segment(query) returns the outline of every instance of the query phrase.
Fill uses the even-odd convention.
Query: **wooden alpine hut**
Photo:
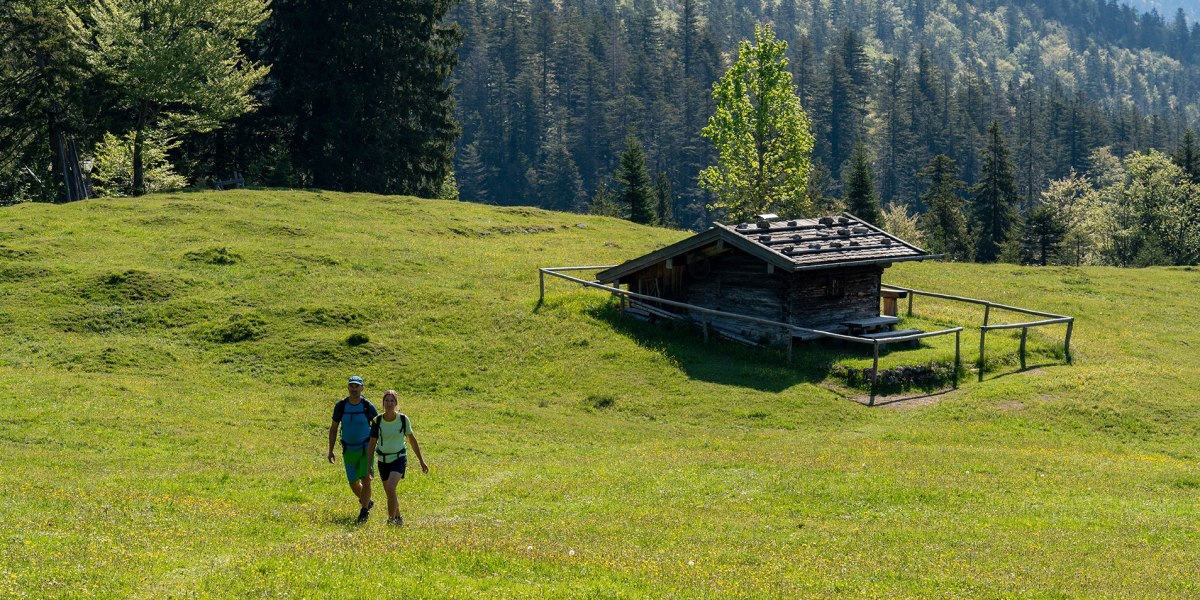
[[[598,283],[679,303],[822,331],[865,336],[900,334],[890,331],[898,320],[894,315],[895,292],[883,292],[884,297],[891,295],[892,315],[880,315],[882,272],[894,262],[927,259],[931,254],[845,212],[840,216],[806,219],[782,219],[773,214],[759,215],[755,222],[728,226],[716,222],[712,228],[669,246],[597,273]],[[790,344],[789,335],[804,339],[819,337],[786,333],[784,328],[742,319],[705,314],[675,305],[654,306],[653,302],[631,300],[624,304],[626,311],[644,316],[691,317],[727,337],[753,344]]]

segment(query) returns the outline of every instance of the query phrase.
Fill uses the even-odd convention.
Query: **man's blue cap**
[[[364,381],[362,377],[356,375],[349,378],[348,384],[354,384],[363,385]]]

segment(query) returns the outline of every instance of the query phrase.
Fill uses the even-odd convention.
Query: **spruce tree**
[[[1190,128],[1185,131],[1184,136],[1172,158],[1174,163],[1180,167],[1189,177],[1193,183],[1200,184],[1200,149],[1197,145],[1194,132]]]
[[[655,191],[656,206],[655,211],[657,224],[666,227],[674,227],[677,225],[674,215],[672,187],[670,181],[665,172],[659,172],[655,182]]]
[[[618,181],[623,187],[619,197],[619,202],[628,212],[629,220],[642,224],[650,224],[655,221],[654,206],[654,197],[650,179],[645,163],[644,151],[640,142],[631,132],[626,136],[625,149],[620,158],[620,164],[616,177]]]
[[[82,84],[87,78],[81,39],[72,32],[73,13],[62,0],[8,0],[0,4],[0,205],[14,200],[54,198],[61,201],[72,200],[86,196],[86,190],[64,184],[65,177],[61,167],[71,162],[67,156],[74,154],[63,143],[80,131],[81,108],[85,94]],[[46,174],[43,165],[50,165]]]
[[[873,225],[879,226],[882,222],[882,213],[879,200],[875,193],[871,172],[871,167],[865,144],[859,143],[855,148],[850,160],[850,168],[844,184],[846,211]]]
[[[993,262],[998,259],[1004,246],[1013,236],[1019,220],[1017,209],[1020,199],[1017,193],[1013,166],[1008,156],[1008,151],[997,122],[993,121],[988,130],[989,141],[983,155],[981,179],[971,190],[973,223],[977,236],[975,258],[980,262]]]
[[[968,233],[962,198],[958,195],[964,185],[957,177],[958,169],[954,161],[945,155],[939,154],[920,172],[920,176],[928,182],[929,188],[921,198],[924,205],[928,207],[927,212],[921,217],[920,226],[929,250],[935,253],[945,255],[946,259],[958,261],[971,261],[972,250]]]
[[[275,0],[269,31],[269,54],[277,100],[275,111],[293,133],[291,148],[297,165],[310,185],[329,189],[436,196],[452,166],[453,144],[460,130],[453,118],[454,102],[448,81],[462,36],[457,26],[441,22],[453,0],[366,0],[352,4],[322,0]],[[499,135],[485,139],[477,149],[486,165],[497,166],[496,156],[533,156],[527,147],[504,147]],[[499,111],[483,116],[483,126],[516,128],[521,124]],[[504,182],[520,181],[527,167],[498,173]],[[498,50],[500,67],[510,57]]]
[[[1022,261],[1045,266],[1056,256],[1061,249],[1066,236],[1068,229],[1062,217],[1054,207],[1043,203],[1028,214],[1022,228]]]

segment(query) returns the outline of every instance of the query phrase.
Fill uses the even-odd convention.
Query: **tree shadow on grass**
[[[862,357],[866,355],[861,349],[844,347],[822,342],[797,342],[793,350],[793,358],[789,365],[786,349],[751,347],[712,335],[709,342],[705,342],[698,327],[687,320],[673,321],[663,319],[656,322],[645,322],[622,313],[617,305],[610,303],[584,310],[586,314],[610,326],[614,330],[631,338],[640,346],[667,356],[690,378],[717,384],[744,387],[766,392],[779,392],[799,384],[816,384],[828,377],[833,364],[845,359]]]

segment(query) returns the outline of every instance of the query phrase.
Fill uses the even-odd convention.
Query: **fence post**
[[[707,317],[702,319],[703,342],[708,343],[709,341],[709,323]]]
[[[978,381],[982,382],[983,380],[985,364],[985,350],[986,326],[980,329],[980,347],[979,358]]]
[[[1021,370],[1026,370],[1026,343],[1028,328],[1023,326],[1021,336],[1019,353],[1020,357]]]
[[[545,271],[539,267],[539,304],[544,301],[544,291],[545,285],[544,281]]]
[[[875,340],[873,344],[874,354],[874,362],[871,377],[871,392],[869,402],[869,406],[873,406],[877,392],[878,369],[879,359],[879,341]]]
[[[960,337],[961,331],[956,331],[955,334],[956,338],[955,347],[955,358],[953,368],[953,386],[956,390],[958,386],[958,372],[960,365]]]
[[[794,331],[787,329],[785,332],[788,338],[787,353],[787,358],[788,364],[791,364],[793,360]]]
[[[908,309],[907,316],[913,316],[913,299],[916,294],[915,291],[910,290],[908,294]]]
[[[1073,327],[1073,319],[1067,322],[1067,329],[1064,346],[1064,351],[1067,363],[1070,364],[1072,360],[1070,352],[1070,344]]]
[[[983,320],[983,324],[985,327],[989,324],[990,308],[991,304],[985,304],[985,311]]]

